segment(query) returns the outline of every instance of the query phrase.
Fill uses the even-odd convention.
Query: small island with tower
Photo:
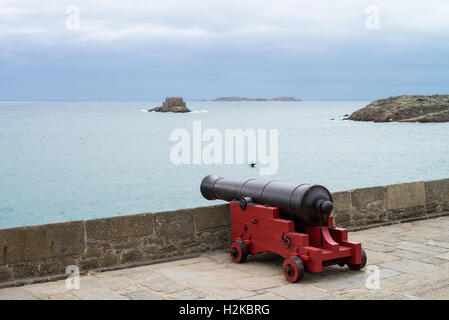
[[[186,107],[186,103],[184,102],[182,97],[167,97],[161,106],[150,109],[149,112],[167,112],[184,113],[191,112],[191,110]]]

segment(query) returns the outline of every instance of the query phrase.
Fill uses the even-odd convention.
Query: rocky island
[[[445,122],[449,121],[449,95],[401,95],[377,100],[354,112],[346,119],[350,120],[361,121],[388,122]]]
[[[186,107],[186,103],[184,102],[182,97],[167,97],[163,103],[162,106],[153,108],[148,111],[151,112],[170,112],[181,113],[192,112]]]
[[[252,98],[244,97],[232,96],[230,97],[220,97],[213,100],[214,101],[230,102],[241,101],[300,101],[302,100],[292,97],[285,97],[285,96],[268,99],[266,98]]]

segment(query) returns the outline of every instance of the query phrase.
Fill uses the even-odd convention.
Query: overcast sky
[[[372,1],[356,0],[237,0],[159,0],[53,0],[0,0],[0,100],[40,100],[105,99],[158,100],[169,95],[181,95],[188,99],[205,99],[233,95],[256,97],[294,96],[305,99],[355,99],[367,100],[408,93],[449,93],[449,0]]]

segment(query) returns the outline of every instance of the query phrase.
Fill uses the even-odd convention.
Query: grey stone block
[[[169,240],[182,240],[193,239],[195,235],[194,228],[194,209],[185,209],[181,210],[173,211],[154,213],[154,222],[156,237]]]
[[[217,228],[217,227],[230,226],[230,219],[229,204],[222,204],[224,205],[219,205],[203,207],[196,208],[194,214],[196,229],[197,232]]]
[[[426,212],[431,214],[432,213],[439,213],[449,211],[449,179],[440,179],[442,180],[426,181],[424,183],[425,188],[426,208]]]
[[[351,226],[366,225],[374,224],[388,221],[387,204],[387,191],[385,187],[381,186],[379,187],[375,187],[356,189],[351,191],[352,206],[354,210],[351,216]]]
[[[422,217],[425,216],[425,207],[426,203],[424,182],[411,182],[413,183],[408,183],[392,185],[387,186],[388,200],[388,208],[389,212],[388,217],[388,221],[400,221],[412,218]]]
[[[333,219],[334,217],[334,222],[337,226],[341,227],[345,227],[350,225],[351,221],[351,216],[354,210],[352,204],[351,195],[351,191],[344,191],[340,192],[336,192],[332,193],[332,196],[334,204],[334,209],[332,213]]]
[[[114,239],[121,239],[125,238],[128,242],[129,239],[144,236],[154,236],[154,227],[153,214],[149,213],[143,213],[145,214],[127,215],[101,219],[87,220],[86,223],[86,232],[88,240],[103,240],[110,241]]]
[[[84,221],[75,221],[70,222],[6,229],[0,230],[0,253],[1,255],[0,264],[12,264],[51,258],[73,256],[79,256],[84,250]]]
[[[13,274],[11,269],[5,266],[0,266],[0,283],[3,282],[12,281],[13,279]]]
[[[387,186],[388,202],[388,209],[391,210],[407,208],[418,207],[425,207],[425,191],[424,182],[420,182],[416,182],[399,184],[391,185]]]

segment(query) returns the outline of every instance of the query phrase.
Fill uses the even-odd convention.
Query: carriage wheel
[[[232,260],[237,263],[241,263],[245,261],[246,261],[248,254],[248,248],[246,244],[241,240],[236,240],[231,243],[230,250],[230,255]]]
[[[361,250],[362,259],[362,263],[360,264],[349,264],[348,262],[347,266],[352,270],[359,270],[365,267],[367,261],[367,257],[364,249]]]
[[[304,269],[304,265],[302,261],[299,257],[295,256],[291,256],[293,257],[286,258],[283,263],[283,272],[286,279],[287,280],[293,283],[300,281],[304,276],[305,271]]]

